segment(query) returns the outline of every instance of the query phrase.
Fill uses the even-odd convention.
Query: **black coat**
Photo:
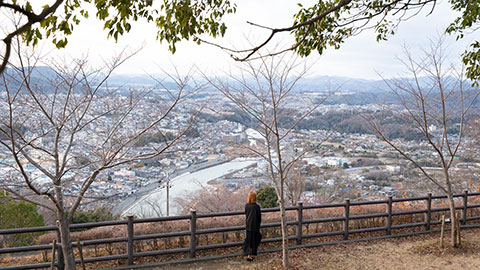
[[[254,203],[248,203],[245,205],[246,221],[246,230],[249,231],[259,232],[260,231],[261,217],[261,212],[260,207],[258,204]]]
[[[244,255],[257,255],[257,250],[262,238],[260,231],[261,217],[261,213],[260,206],[255,203],[248,203],[245,205],[246,223],[246,236],[245,240],[243,244],[243,251]]]

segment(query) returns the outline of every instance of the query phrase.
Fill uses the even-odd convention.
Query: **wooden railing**
[[[296,220],[287,221],[287,225],[295,228],[294,233],[288,236],[288,240],[293,240],[296,244],[289,247],[293,248],[341,243],[352,241],[369,240],[368,235],[349,239],[353,234],[377,232],[375,238],[384,238],[434,232],[439,231],[431,227],[440,224],[441,220],[432,220],[432,213],[448,211],[448,207],[433,208],[432,200],[446,199],[446,196],[433,196],[429,193],[427,196],[410,198],[395,198],[389,197],[385,200],[353,202],[347,199],[342,203],[311,205],[304,205],[300,202],[295,206],[286,207],[286,211],[296,211]],[[166,262],[160,264],[208,259],[209,257],[197,257],[197,251],[241,246],[242,242],[234,242],[205,245],[197,245],[197,240],[200,235],[244,230],[244,226],[236,226],[201,229],[197,228],[197,220],[218,217],[227,217],[244,215],[244,211],[211,213],[198,213],[193,209],[189,215],[140,219],[130,216],[125,220],[77,224],[71,224],[70,229],[86,229],[98,227],[121,225],[127,228],[127,233],[126,237],[86,240],[79,242],[84,247],[95,245],[118,243],[126,243],[126,253],[122,254],[84,258],[84,263],[91,263],[112,260],[126,260],[126,266],[114,269],[130,269],[142,266],[134,264],[134,258],[139,257],[181,253],[188,253],[190,259]],[[136,241],[172,237],[189,237],[189,247],[185,247],[138,252],[134,252],[134,245]],[[173,231],[166,233],[160,233],[141,235],[135,235],[134,224],[166,222],[182,220],[189,221],[189,231]],[[474,221],[480,220],[480,216],[472,214],[468,215],[468,210],[480,208],[480,204],[469,203],[469,198],[477,197],[480,203],[480,193],[470,193],[466,192],[454,196],[457,203],[456,208],[461,214],[460,221],[462,228],[471,227]],[[304,219],[306,211],[327,208],[343,208],[343,216]],[[304,228],[310,224],[329,223],[343,222],[342,230],[334,231],[326,231],[308,234],[304,234]],[[58,228],[54,226],[8,229],[0,230],[0,235],[53,231],[57,232],[57,241],[60,242]],[[0,255],[27,252],[52,250],[52,245],[35,245],[31,246],[6,248],[0,249]],[[372,214],[351,215],[351,207],[384,204],[386,211]],[[384,219],[384,226],[352,229],[349,225],[356,220],[374,219],[375,218]],[[394,211],[393,203],[417,202],[424,201],[424,208],[404,211]],[[423,214],[423,221],[403,224],[394,224],[394,216],[419,215]],[[11,266],[0,268],[6,270],[47,268],[51,266],[51,262],[27,265]],[[304,244],[304,239],[318,238],[336,236],[344,240],[324,241]],[[57,243],[57,260],[54,265],[59,269],[63,269],[61,244]],[[402,232],[394,235],[392,231],[402,229],[415,228],[422,228],[418,232]],[[280,222],[262,224],[261,229],[280,227]],[[282,241],[280,237],[263,238],[262,243]],[[280,208],[263,208],[261,213],[278,212]],[[233,253],[219,256],[210,256],[214,258],[236,256],[240,253]],[[263,250],[263,252],[278,250],[279,249]],[[383,230],[384,234],[379,235]]]

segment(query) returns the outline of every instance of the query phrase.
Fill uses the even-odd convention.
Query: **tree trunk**
[[[289,263],[288,258],[288,231],[286,219],[285,201],[282,197],[280,200],[281,221],[282,242],[282,266],[287,267]]]
[[[451,246],[455,248],[459,247],[458,246],[457,238],[456,217],[456,213],[455,206],[453,198],[453,193],[451,184],[448,169],[445,165],[445,161],[442,161],[443,173],[444,175],[447,194],[447,196],[449,207],[450,216],[451,236]]]
[[[450,212],[450,216],[451,236],[451,243],[452,247],[458,247],[457,238],[456,222],[455,207],[453,198],[451,190],[449,188],[449,191],[447,195],[449,206]]]
[[[59,214],[58,216],[60,233],[62,248],[65,266],[65,270],[75,270],[76,266],[75,264],[75,260],[72,243],[69,229],[69,225],[67,219],[65,215]]]

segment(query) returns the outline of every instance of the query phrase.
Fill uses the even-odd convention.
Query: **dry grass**
[[[479,229],[464,231],[463,247],[456,249],[449,247],[443,249],[439,248],[438,234],[427,235],[404,238],[388,239],[357,243],[345,244],[318,248],[298,249],[291,252],[290,257],[291,266],[286,269],[292,270],[309,269],[332,269],[336,270],[345,269],[396,269],[480,269],[480,260],[478,256],[480,252],[480,242]],[[173,270],[188,269],[209,270],[220,269],[271,270],[284,269],[281,265],[281,253],[262,254],[252,263],[245,261],[243,257],[190,264],[174,265],[156,268],[154,270]]]

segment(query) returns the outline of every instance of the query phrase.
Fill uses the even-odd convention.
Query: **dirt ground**
[[[445,239],[446,248],[442,249],[439,246],[439,234],[426,235],[403,238],[388,239],[315,248],[298,249],[290,252],[290,266],[286,269],[330,269],[334,270],[347,269],[364,269],[373,270],[403,269],[407,270],[418,269],[480,269],[480,229],[462,231],[463,244],[461,248],[455,249],[448,247],[449,238]],[[169,270],[192,269],[201,270],[234,269],[263,270],[284,269],[281,265],[281,252],[276,253],[260,254],[254,262],[247,262],[244,257],[239,257],[227,259],[187,264],[172,265],[163,267],[155,268],[155,270]]]

